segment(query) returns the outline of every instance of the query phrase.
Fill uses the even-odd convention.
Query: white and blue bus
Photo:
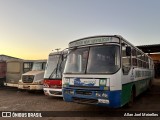
[[[96,36],[88,37],[76,40],[69,43],[69,50],[63,75],[62,86],[63,84],[63,99],[68,102],[74,102],[88,104],[92,104],[106,106],[114,108],[117,108],[127,104],[131,106],[135,97],[146,90],[151,86],[154,73],[154,65],[152,59],[146,54],[119,35],[105,35],[103,36]]]

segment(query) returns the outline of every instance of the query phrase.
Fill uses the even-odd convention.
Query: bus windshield
[[[62,61],[61,56],[62,55],[52,55],[50,56],[49,56],[47,64],[47,69],[46,67],[44,78],[50,78],[55,79],[55,78],[59,79],[62,78],[62,73],[64,66],[64,61]]]
[[[45,70],[43,69],[45,68],[43,62],[34,62],[33,65],[32,70],[37,70],[37,71],[41,70]]]
[[[99,46],[95,46],[83,48],[80,48],[75,50],[71,50],[67,60],[66,63],[65,69],[64,73],[111,73],[109,74],[116,72],[120,67],[120,47],[117,45],[105,45],[101,46],[103,45]]]

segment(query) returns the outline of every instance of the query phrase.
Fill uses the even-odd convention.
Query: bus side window
[[[45,70],[46,66],[46,62],[43,62],[42,65],[42,70]]]
[[[23,65],[23,73],[30,71],[32,68],[33,63],[31,62],[24,62]]]
[[[123,47],[122,45],[122,70],[124,74],[128,74],[130,70],[131,66],[131,54],[127,53],[130,51],[128,50],[129,46],[128,48],[125,44]]]
[[[136,67],[137,67],[137,53],[136,49],[133,48],[132,51],[132,65]]]

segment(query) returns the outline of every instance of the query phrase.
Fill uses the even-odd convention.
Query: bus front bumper
[[[114,91],[101,91],[81,90],[81,92],[77,92],[77,90],[76,89],[72,90],[74,89],[67,89],[63,88],[63,95],[64,101],[69,102],[73,102],[85,104],[92,104],[102,106],[107,106],[112,108],[116,108],[121,107],[121,92],[120,90]],[[99,96],[98,97],[97,92],[106,93],[107,96],[105,97]]]
[[[33,90],[43,90],[43,85],[37,85],[23,84],[19,84],[18,87],[18,89]]]
[[[18,88],[18,84],[10,83],[4,83],[4,86],[13,87],[14,87]]]
[[[62,89],[58,89],[48,88],[43,88],[44,94],[48,96],[62,97]]]

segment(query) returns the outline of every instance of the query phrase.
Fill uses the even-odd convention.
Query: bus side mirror
[[[126,49],[126,56],[131,56],[131,47],[127,46]]]

